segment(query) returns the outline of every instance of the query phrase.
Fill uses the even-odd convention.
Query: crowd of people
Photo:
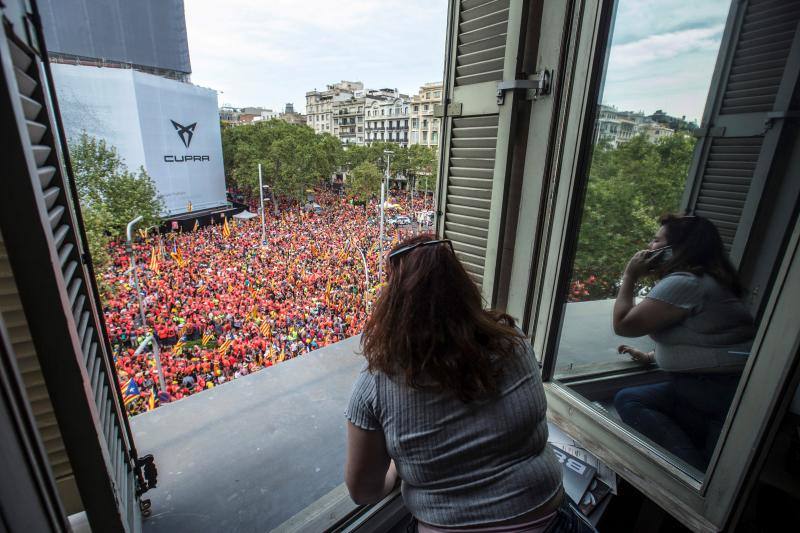
[[[306,210],[297,203],[279,206],[278,215],[269,210],[263,242],[260,216],[247,221],[220,218],[212,224],[186,232],[139,235],[133,246],[137,267],[134,273],[124,241],[112,244],[110,267],[102,275],[104,315],[127,408],[132,415],[221,384],[360,333],[379,285],[378,201],[361,206],[328,192],[316,191],[314,201],[323,208]],[[166,390],[160,388],[151,344],[137,351],[151,332],[158,342]],[[422,209],[423,198],[414,199],[413,206],[405,193],[389,199],[399,212],[410,213]],[[409,229],[387,226],[383,249],[387,249]],[[134,275],[138,277],[146,324],[141,324]]]

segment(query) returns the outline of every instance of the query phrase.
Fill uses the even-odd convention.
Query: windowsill
[[[588,451],[664,509],[695,531],[714,532],[719,530],[703,516],[704,499],[701,493],[702,483],[698,478],[699,471],[689,475],[685,467],[679,467],[663,453],[632,433],[619,423],[599,410],[588,400],[565,384],[549,382],[544,384],[548,407],[548,420],[577,441]]]
[[[342,484],[345,452],[345,410],[353,383],[363,363],[363,358],[356,354],[361,337],[354,337],[316,351],[132,418],[131,423],[140,456],[153,453],[159,471],[158,486],[143,496],[152,500],[152,515],[143,521],[143,532],[200,531],[268,531],[279,526],[316,502]],[[358,508],[355,504],[340,498],[336,511],[346,514]]]

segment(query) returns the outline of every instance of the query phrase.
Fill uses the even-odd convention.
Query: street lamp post
[[[262,168],[261,163],[258,164],[259,182],[259,190],[261,213],[262,239],[262,245],[266,245],[265,217],[264,204],[264,190],[262,174]]]
[[[132,245],[132,233],[134,226],[144,218],[140,215],[135,218],[128,223],[126,235],[127,237],[127,250],[130,256],[131,266],[133,274],[134,286],[138,302],[141,322],[143,328],[147,328],[143,302],[139,285],[138,272]],[[153,355],[155,362],[161,390],[166,392],[166,384],[161,364],[159,347],[155,335],[152,336]]]
[[[378,267],[379,271],[378,276],[379,283],[382,282],[383,276],[383,255],[385,212],[385,197],[388,193],[388,184],[390,163],[390,159],[394,152],[389,150],[384,150],[387,160],[384,180],[382,181],[381,186],[379,238],[379,248]]]

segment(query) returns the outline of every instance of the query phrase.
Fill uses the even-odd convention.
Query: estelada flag
[[[123,396],[123,401],[126,406],[135,400],[140,395],[140,391],[136,382],[132,379],[134,378],[130,378],[122,384],[121,388]]]
[[[154,245],[151,250],[151,256],[149,266],[150,270],[158,273],[159,269],[159,265],[157,251]]]
[[[208,344],[214,337],[212,333],[207,333],[203,335],[202,339],[202,343],[204,346]]]
[[[219,346],[218,351],[219,353],[224,354],[228,351],[232,343],[232,339],[227,339]]]
[[[222,233],[226,238],[231,236],[231,230],[226,217],[224,220]]]
[[[173,353],[180,355],[183,351],[183,347],[187,344],[183,341],[179,340],[174,346],[173,351]]]

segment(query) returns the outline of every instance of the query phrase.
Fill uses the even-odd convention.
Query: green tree
[[[143,216],[142,227],[158,224],[165,206],[153,181],[141,167],[137,173],[130,172],[115,148],[104,141],[82,133],[70,146],[70,156],[91,254],[99,271],[108,259],[107,247],[110,240],[122,237],[129,221],[139,215]]]
[[[676,134],[651,144],[645,136],[638,136],[616,148],[604,143],[595,147],[586,194],[571,287],[571,298],[579,300],[609,298],[616,294],[618,280],[628,260],[636,251],[644,248],[658,228],[658,216],[678,209],[686,180],[695,142],[691,136]]]
[[[361,201],[366,201],[373,196],[379,193],[382,179],[382,174],[375,164],[365,161],[360,164],[353,169],[348,176],[347,185],[350,193],[354,195]]]
[[[227,181],[251,198],[258,196],[258,163],[262,165],[264,184],[270,186],[274,194],[303,201],[306,189],[317,184],[331,175],[340,163],[342,149],[339,140],[329,134],[317,135],[309,126],[289,124],[280,120],[275,119],[248,125],[223,128],[222,133],[223,151]]]

